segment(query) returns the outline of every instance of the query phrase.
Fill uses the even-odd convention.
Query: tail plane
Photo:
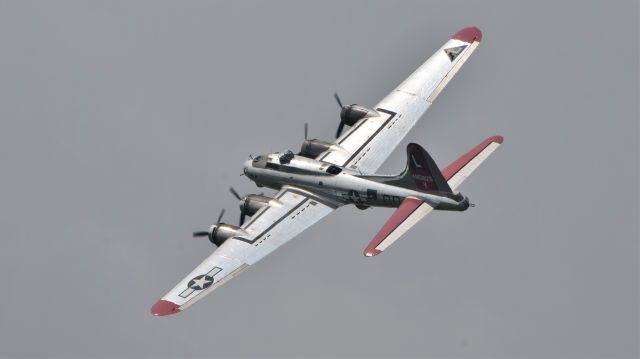
[[[401,175],[383,181],[387,183],[426,192],[453,193],[461,184],[503,141],[502,135],[488,138],[454,161],[441,172],[429,154],[419,145],[412,143],[407,146],[407,166]],[[414,197],[406,197],[400,205],[365,249],[364,255],[368,257],[374,256],[382,252],[398,239],[422,218],[432,211],[433,207],[419,199]]]

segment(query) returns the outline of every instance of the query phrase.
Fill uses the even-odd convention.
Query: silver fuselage
[[[441,194],[420,192],[414,190],[387,184],[361,177],[361,174],[355,171],[316,160],[300,156],[295,156],[283,164],[280,160],[282,153],[259,156],[244,163],[244,174],[258,185],[279,190],[282,186],[291,185],[344,204],[352,203],[360,208],[373,207],[398,207],[406,197],[411,196],[422,200],[437,209],[452,210],[465,210],[468,206],[468,199],[461,196],[450,198]]]

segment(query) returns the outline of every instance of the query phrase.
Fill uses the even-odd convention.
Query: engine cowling
[[[211,226],[209,233],[209,241],[219,247],[228,239],[235,236],[245,236],[248,234],[244,230],[239,227],[232,225],[223,223],[219,223]]]
[[[250,194],[242,198],[240,202],[240,208],[241,212],[249,216],[253,216],[257,211],[266,206],[268,206],[269,202],[274,198],[262,195]]]
[[[353,104],[348,106],[344,106],[341,111],[340,115],[342,123],[349,126],[353,126],[355,124],[360,120],[364,118],[372,117],[376,117],[380,116],[377,111],[359,105]]]
[[[333,144],[328,142],[315,139],[305,140],[302,145],[299,155],[310,158],[315,158],[324,152],[329,150],[333,147],[338,147]]]

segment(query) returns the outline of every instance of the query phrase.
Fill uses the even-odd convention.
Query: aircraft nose
[[[151,309],[151,314],[155,316],[164,316],[174,314],[179,312],[180,310],[178,305],[172,302],[165,300],[160,300],[155,303]]]

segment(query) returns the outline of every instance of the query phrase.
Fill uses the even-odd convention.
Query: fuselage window
[[[341,173],[342,169],[336,166],[332,165],[327,168],[326,173],[333,175],[337,175],[337,174]]]

